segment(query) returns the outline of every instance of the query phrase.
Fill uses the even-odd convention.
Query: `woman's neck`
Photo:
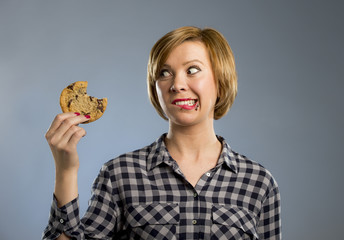
[[[168,149],[173,158],[186,159],[184,158],[192,159],[195,161],[205,158],[203,157],[212,153],[218,153],[222,147],[216,136],[212,123],[208,126],[193,126],[195,127],[189,126],[187,127],[170,125],[169,131],[166,137],[165,142]]]

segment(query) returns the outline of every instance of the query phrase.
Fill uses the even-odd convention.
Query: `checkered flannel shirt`
[[[93,185],[92,194],[87,211],[83,218],[79,219],[78,197],[61,208],[57,207],[56,199],[54,198],[51,210],[49,223],[43,234],[43,239],[55,239],[63,232],[75,239],[201,239],[281,239],[280,200],[280,196],[277,184],[271,174],[260,165],[233,151],[223,138],[218,137],[224,146],[217,165],[202,176],[195,187],[188,183],[177,164],[168,153],[164,143],[164,134],[158,140],[149,146],[120,156],[104,164]]]

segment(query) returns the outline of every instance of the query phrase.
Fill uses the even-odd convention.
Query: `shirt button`
[[[208,173],[207,171],[206,176],[210,177],[210,175],[211,175],[209,171]]]
[[[192,220],[192,224],[194,225],[197,224],[197,220]]]
[[[194,196],[195,199],[198,195],[197,192],[194,192],[193,196]]]
[[[62,224],[65,222],[63,221],[65,220],[61,219],[58,221]]]

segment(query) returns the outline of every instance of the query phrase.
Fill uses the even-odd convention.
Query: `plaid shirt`
[[[43,239],[55,239],[63,232],[75,239],[201,239],[281,239],[280,198],[277,184],[271,174],[260,165],[233,151],[223,138],[218,137],[223,146],[222,152],[217,165],[202,176],[195,187],[188,183],[177,164],[168,153],[164,143],[164,134],[159,139],[149,146],[120,156],[104,164],[93,185],[92,194],[87,211],[83,218],[79,219],[78,197],[61,208],[57,207],[56,199],[54,198],[51,210],[49,223],[43,234]]]

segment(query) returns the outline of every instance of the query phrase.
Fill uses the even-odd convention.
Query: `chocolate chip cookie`
[[[103,114],[106,109],[107,105],[107,98],[98,99],[87,94],[87,90],[88,82],[84,81],[78,81],[73,83],[68,86],[61,92],[60,99],[60,105],[63,112],[77,112],[84,115],[89,115],[90,119],[85,123],[89,123],[94,121],[100,118]]]

